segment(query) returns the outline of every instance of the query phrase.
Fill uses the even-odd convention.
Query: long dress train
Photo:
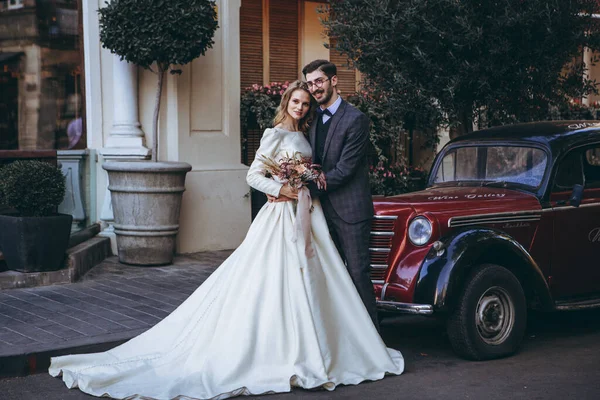
[[[306,259],[302,237],[293,241],[295,214],[292,202],[266,203],[254,220],[243,242],[201,286],[171,314],[146,332],[107,352],[56,357],[51,360],[50,375],[61,376],[67,386],[97,396],[108,396],[119,399],[222,399],[234,396],[290,391],[292,386],[333,390],[339,384],[357,384],[365,380],[379,380],[386,374],[402,374],[405,363],[400,352],[386,347],[376,330],[331,239],[319,201],[314,199],[311,216],[314,257]],[[274,157],[285,152],[299,151],[310,156],[310,147],[302,133],[269,128],[265,133],[258,153]],[[272,194],[278,194],[280,184],[263,176],[261,163],[257,159],[248,171],[248,183],[256,189]]]

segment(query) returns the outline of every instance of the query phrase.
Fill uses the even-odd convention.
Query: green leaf
[[[124,0],[113,0],[98,11],[100,18],[100,39],[103,46],[129,62],[148,68],[154,63],[175,64],[183,65],[204,54],[214,43],[213,37],[218,25],[215,0],[174,0],[170,1]]]

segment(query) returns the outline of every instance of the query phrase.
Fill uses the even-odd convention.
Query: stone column
[[[127,160],[144,160],[150,158],[150,150],[145,147],[145,137],[139,122],[138,111],[138,71],[137,66],[120,60],[118,56],[113,55],[113,124],[105,146],[99,151],[104,161]],[[106,186],[104,202],[101,213],[100,219],[105,227],[100,235],[110,237],[113,254],[117,254],[116,238],[112,224],[114,220],[110,192]]]
[[[138,120],[138,73],[137,66],[120,60],[118,56],[113,56],[113,123],[109,138],[106,143],[106,149],[111,149],[115,151],[108,150],[111,154],[118,155],[125,157],[145,158],[148,154],[149,150],[144,146],[144,133],[141,129],[141,125]]]

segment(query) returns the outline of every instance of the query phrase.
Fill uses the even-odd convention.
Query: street
[[[253,398],[275,400],[312,399],[351,399],[382,398],[407,400],[412,399],[594,399],[600,398],[600,310],[543,314],[537,313],[530,315],[528,332],[519,354],[509,358],[486,362],[471,362],[459,359],[454,355],[439,323],[434,320],[417,317],[406,317],[387,319],[383,325],[383,335],[388,346],[401,350],[406,360],[406,369],[404,375],[387,377],[381,381],[364,383],[358,386],[338,387],[334,392],[293,389],[291,394],[281,394],[258,396]],[[25,377],[0,380],[0,397],[4,400],[73,400],[94,398],[75,390],[67,390],[62,381],[43,373]]]

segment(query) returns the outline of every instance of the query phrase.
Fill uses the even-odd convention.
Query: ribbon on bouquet
[[[312,258],[315,254],[311,238],[311,226],[310,209],[312,204],[309,190],[305,187],[301,187],[298,192],[298,199],[295,224],[292,239],[293,243],[297,241],[297,232],[301,231],[304,239],[305,247],[305,253],[308,259]]]

